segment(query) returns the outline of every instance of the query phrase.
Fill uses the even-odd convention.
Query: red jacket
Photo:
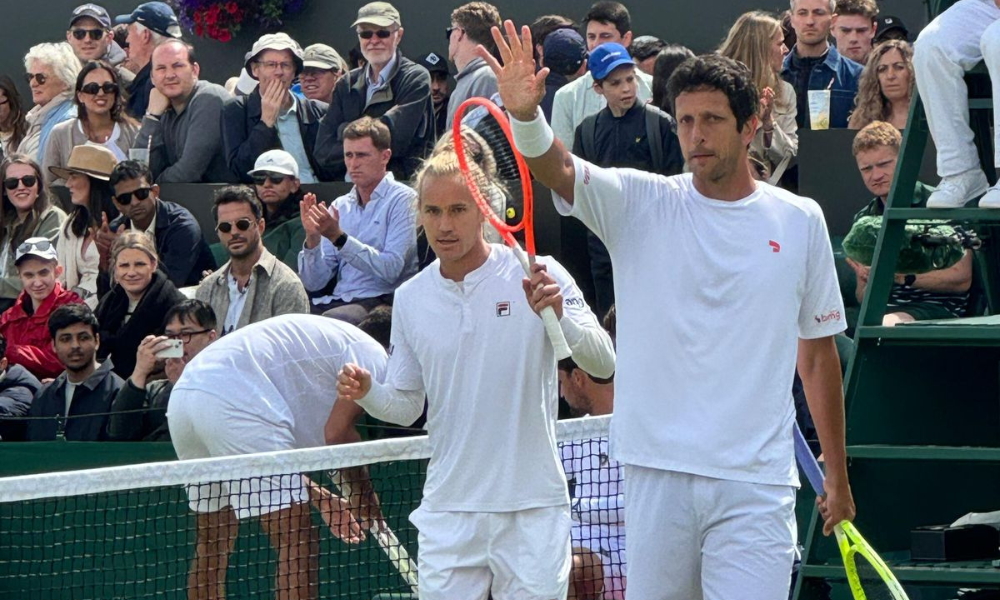
[[[19,364],[40,379],[57,377],[64,369],[54,351],[48,328],[48,320],[53,311],[60,306],[71,303],[83,303],[82,299],[74,292],[66,290],[57,281],[53,292],[45,299],[34,314],[29,315],[24,308],[26,304],[30,305],[31,300],[26,291],[22,291],[18,296],[13,306],[0,315],[0,333],[6,338],[7,344],[6,357],[11,364]]]

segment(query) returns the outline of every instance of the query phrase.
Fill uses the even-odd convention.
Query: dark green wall
[[[708,51],[716,46],[739,14],[752,9],[782,10],[788,5],[781,0],[723,0],[681,1],[629,0],[635,35],[654,34],[666,40],[685,44],[699,52]],[[20,81],[24,71],[22,60],[25,52],[33,44],[64,39],[69,13],[84,0],[0,0],[0,11],[4,32],[0,47],[0,73],[12,74]],[[349,27],[362,1],[306,0],[306,8],[287,22],[285,30],[303,45],[319,42],[332,44],[344,55],[356,41]],[[443,53],[447,50],[443,31],[448,24],[450,11],[462,2],[428,2],[420,0],[393,0],[401,13],[405,31],[403,51],[412,56],[432,50]],[[221,83],[239,71],[245,53],[260,33],[247,29],[227,44],[199,38],[195,39],[204,78]],[[589,7],[589,1],[555,0],[540,4],[504,0],[496,2],[504,18],[512,18],[520,25],[543,13],[557,13],[580,19]],[[925,23],[926,8],[923,0],[881,0],[882,13],[900,16],[913,32]],[[140,0],[104,0],[103,4],[113,15],[130,11]],[[27,93],[27,87],[22,84],[22,93]]]

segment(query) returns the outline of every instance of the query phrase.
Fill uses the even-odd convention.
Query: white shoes
[[[980,203],[980,207],[987,208],[1000,208],[1000,189],[990,188],[985,174],[978,168],[956,175],[947,177],[942,179],[936,191],[932,193],[925,205],[929,208],[962,208],[968,202],[990,189],[989,199],[985,198]],[[986,200],[991,204],[983,204]]]
[[[979,208],[1000,209],[1000,182],[989,189],[984,196],[979,200]]]

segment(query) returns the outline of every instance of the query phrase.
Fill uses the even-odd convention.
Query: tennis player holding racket
[[[490,592],[495,600],[561,600],[566,597],[570,562],[570,517],[568,492],[555,442],[554,422],[557,410],[556,357],[538,312],[552,306],[578,366],[598,377],[608,377],[614,372],[614,352],[610,338],[587,307],[577,286],[558,263],[540,256],[529,281],[514,251],[502,244],[487,244],[482,235],[485,220],[463,178],[452,141],[445,137],[417,175],[418,218],[438,259],[396,291],[393,309],[392,343],[386,384],[373,383],[368,371],[350,363],[343,368],[338,382],[338,400],[353,400],[378,419],[396,423],[412,423],[421,413],[426,393],[431,454],[421,506],[409,517],[419,531],[418,575],[420,600],[484,600]],[[484,187],[495,185],[495,173],[478,170],[475,180]]]
[[[745,66],[715,55],[691,59],[676,69],[668,85],[678,124],[678,136],[690,173],[667,178],[627,169],[602,169],[573,156],[556,140],[538,108],[547,68],[535,73],[528,27],[519,32],[508,20],[505,37],[493,30],[502,61],[480,52],[496,73],[500,95],[511,118],[515,143],[538,181],[555,191],[558,211],[582,220],[608,247],[615,271],[619,364],[611,445],[612,458],[625,464],[627,543],[629,550],[628,599],[772,600],[787,597],[795,542],[794,488],[798,483],[793,451],[791,387],[796,360],[827,462],[827,496],[821,505],[827,534],[835,523],[855,516],[845,460],[842,382],[833,335],[844,330],[843,309],[823,214],[815,202],[751,179],[746,150],[758,127],[759,95]]]

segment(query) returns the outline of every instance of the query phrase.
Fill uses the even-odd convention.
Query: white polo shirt
[[[531,310],[521,286],[524,273],[514,253],[504,245],[492,245],[488,260],[459,283],[442,277],[438,260],[396,290],[387,386],[419,398],[426,392],[428,403],[427,426],[431,452],[421,509],[427,511],[504,512],[568,504],[568,494],[555,439],[558,388],[555,355],[540,318]],[[614,367],[610,341],[567,272],[556,261],[539,257],[560,285],[564,299],[562,326],[572,350],[586,363],[586,357],[601,357],[601,377],[609,376]],[[371,393],[358,402],[377,418],[383,418],[393,403]]]
[[[798,485],[791,426],[795,415],[791,392],[799,339],[829,336],[845,330],[844,309],[834,268],[832,250],[821,208],[813,201],[759,182],[752,195],[734,202],[709,199],[695,190],[691,174],[664,177],[628,169],[601,169],[574,156],[576,179],[572,206],[554,194],[558,212],[577,217],[607,245],[615,270],[619,366],[616,376],[615,416],[611,426],[611,456],[623,463],[735,481],[779,485]]]
[[[199,409],[177,405],[188,398],[198,399],[202,396],[179,393],[189,389],[211,394],[225,409],[212,414],[238,414],[243,421],[259,421],[262,437],[272,428],[288,429],[297,449],[325,445],[324,427],[336,400],[336,379],[343,365],[350,361],[369,370],[378,382],[385,379],[386,352],[377,342],[350,324],[321,316],[290,314],[270,318],[236,330],[209,345],[186,366],[172,393],[168,412]]]

